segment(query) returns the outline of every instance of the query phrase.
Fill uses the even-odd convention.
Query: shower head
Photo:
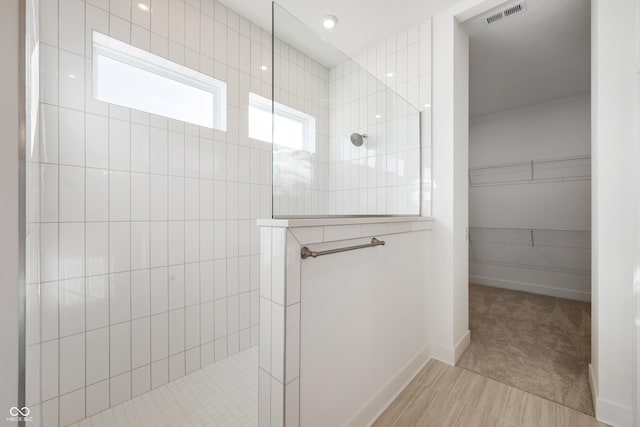
[[[352,133],[350,137],[351,142],[354,146],[358,147],[362,146],[365,138],[367,138],[367,134]]]

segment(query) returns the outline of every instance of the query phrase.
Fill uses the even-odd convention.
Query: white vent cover
[[[522,13],[526,11],[526,4],[524,0],[519,2],[511,3],[507,6],[503,8],[499,11],[484,17],[483,21],[485,25],[489,25],[505,19]]]

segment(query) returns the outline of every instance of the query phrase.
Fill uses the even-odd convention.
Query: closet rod
[[[530,160],[517,162],[503,163],[485,166],[470,167],[468,171],[484,170],[489,169],[502,168],[516,166],[520,166],[529,165],[533,162],[534,164],[549,163],[553,163],[566,161],[585,160],[590,160],[591,156],[582,155],[584,156],[579,156],[558,158],[546,159],[534,160]]]
[[[543,232],[557,232],[574,233],[578,233],[591,234],[590,230],[575,229],[557,228],[544,228],[522,227],[492,227],[474,226],[469,228],[470,231],[519,231],[534,232],[538,231]]]

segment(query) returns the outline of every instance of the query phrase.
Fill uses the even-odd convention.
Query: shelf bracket
[[[534,179],[534,162],[532,159],[530,163],[530,167],[531,181],[535,180]]]

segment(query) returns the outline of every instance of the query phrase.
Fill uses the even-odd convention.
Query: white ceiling
[[[473,117],[586,92],[590,90],[590,0],[526,0],[527,12],[485,27],[482,20],[489,12],[465,22],[464,26],[470,36],[470,113]],[[322,38],[352,57],[369,45],[384,39],[464,0],[278,0],[277,3],[316,33],[312,33],[290,19],[291,24],[276,26],[279,37],[328,66],[340,62],[340,54],[330,46],[319,42]],[[271,30],[271,0],[220,0],[229,7],[267,30]],[[322,29],[322,17],[328,14],[335,15],[340,22],[337,27],[329,31]]]
[[[463,0],[278,0],[277,3],[320,34],[339,49],[349,55],[354,55],[372,43],[382,40],[410,26],[421,22],[439,11],[462,1]],[[271,0],[220,0],[226,5],[265,29],[271,30]],[[327,31],[322,28],[322,18],[326,15],[335,15],[340,22],[334,29]]]
[[[274,16],[275,32],[277,39],[284,41],[326,67],[328,69],[345,62],[348,58],[334,46],[321,37],[325,35],[321,32],[313,31],[305,24],[280,6],[276,6],[274,10]]]
[[[464,23],[464,27],[470,35],[470,116],[474,117],[590,91],[590,0],[526,0],[527,12],[485,26],[481,19],[491,13],[484,14]]]

